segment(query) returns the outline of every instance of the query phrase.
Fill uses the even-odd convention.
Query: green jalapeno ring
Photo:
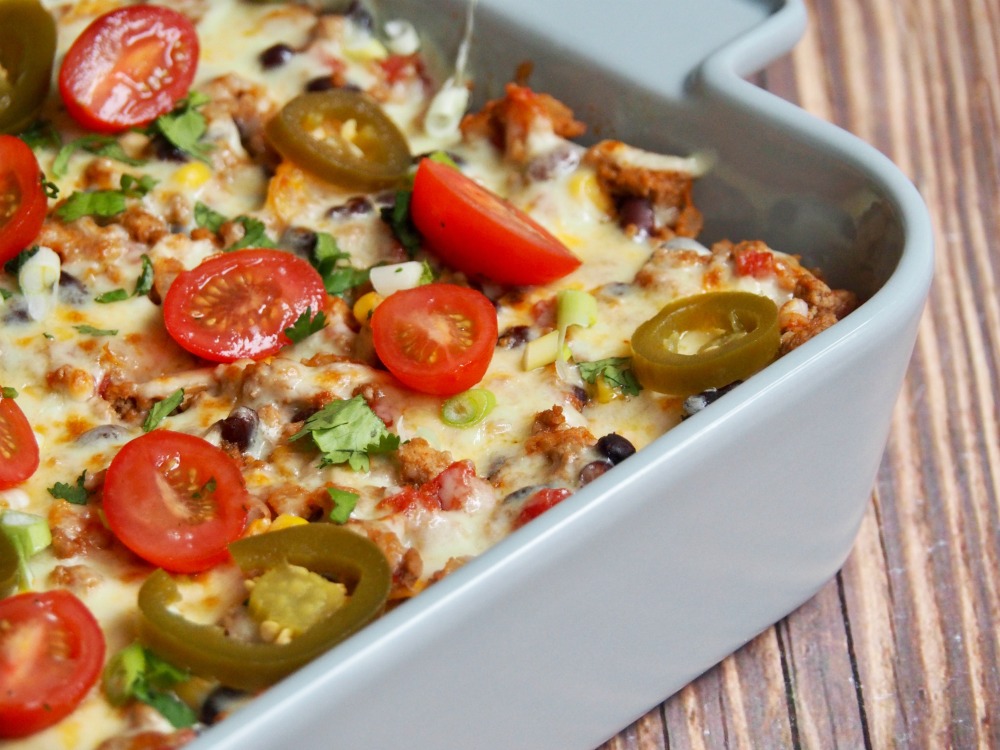
[[[18,133],[29,125],[39,111],[49,91],[56,48],[56,22],[37,0],[0,0],[0,133]]]
[[[346,584],[350,594],[347,603],[287,643],[250,643],[228,638],[220,626],[195,623],[169,608],[181,597],[174,578],[161,569],[154,571],[140,589],[138,603],[141,614],[139,632],[141,641],[164,658],[201,676],[215,679],[227,686],[252,691],[265,688],[317,657],[358,630],[381,612],[386,602],[391,582],[391,571],[385,557],[374,543],[350,530],[324,523],[312,523],[241,539],[228,546],[233,557],[243,571],[267,569],[285,561]]]
[[[680,299],[667,305],[655,316],[638,327],[632,337],[632,369],[643,387],[675,396],[687,396],[747,378],[770,363],[777,353],[780,342],[777,305],[766,296],[740,291],[709,292]],[[714,329],[726,332],[716,343],[690,355],[676,351],[667,343],[676,335],[691,331],[709,331]]]
[[[406,138],[379,105],[366,94],[340,89],[302,94],[289,101],[266,125],[266,134],[271,143],[280,154],[301,168],[331,182],[348,188],[369,190],[393,186],[404,179],[412,163],[412,159]],[[353,121],[353,137],[345,136],[341,129]]]

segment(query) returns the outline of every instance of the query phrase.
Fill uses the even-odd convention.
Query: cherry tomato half
[[[157,429],[126,443],[108,466],[103,491],[103,507],[108,526],[124,545],[147,561],[171,571],[185,573],[203,571],[230,558],[226,546],[242,534],[247,518],[248,497],[239,467],[225,452],[197,436]]]
[[[104,662],[105,642],[99,625],[86,606],[68,591],[55,590],[47,592],[28,592],[0,600],[0,674],[0,737],[11,738],[24,737],[57,723],[73,711],[98,679]]]
[[[163,310],[166,328],[173,339],[191,353],[215,362],[230,362],[241,358],[260,359],[273,354],[291,342],[285,333],[308,309],[312,318],[324,308],[326,293],[322,278],[308,262],[287,252],[260,249],[235,251],[212,256],[195,268],[178,275],[165,296]]]
[[[434,253],[451,266],[473,277],[484,277],[502,284],[522,285],[543,284],[559,279],[577,268],[582,263],[562,243],[526,214],[450,166],[428,159],[422,159],[417,169],[411,203],[411,215],[415,225]]]
[[[483,294],[472,289],[449,284],[429,284],[393,293],[375,308],[371,321],[374,346],[381,361],[401,382],[417,391],[437,395],[450,396],[470,388],[481,380],[491,362],[498,336],[498,326],[495,308]]]
[[[36,439],[28,420],[13,399],[0,397],[0,489],[10,488],[29,478],[39,466],[39,451]]]
[[[0,134],[0,264],[5,263],[30,245],[41,229],[47,210],[47,199],[41,181],[41,171],[32,149],[18,137]]]
[[[131,5],[102,14],[86,28],[66,53],[59,74],[59,88],[67,110],[74,119],[89,130],[112,133],[147,124],[160,115],[170,111],[188,92],[197,68],[199,49],[197,34],[191,21],[178,12],[157,5]]]

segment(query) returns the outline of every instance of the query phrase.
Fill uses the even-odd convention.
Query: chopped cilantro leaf
[[[322,329],[326,323],[326,316],[322,311],[318,312],[315,317],[312,317],[311,307],[307,307],[291,327],[285,328],[284,333],[293,343],[297,343]]]
[[[143,423],[142,428],[144,432],[150,432],[158,426],[162,420],[171,414],[182,402],[184,397],[184,388],[178,389],[165,399],[153,405],[149,411],[146,418]]]
[[[148,193],[156,184],[156,180],[148,175],[143,175],[138,177],[128,174],[122,174],[120,181],[121,192],[127,197],[136,198],[142,197]]]
[[[410,205],[412,197],[412,190],[398,190],[395,196],[395,200],[392,206],[383,208],[380,215],[382,220],[386,222],[396,237],[412,258],[421,245],[420,235],[412,221],[410,213]]]
[[[13,292],[4,288],[0,288],[0,300],[5,300],[9,299],[13,296]]]
[[[39,251],[39,246],[34,246],[24,249],[14,257],[6,262],[3,267],[5,271],[15,276],[19,273],[24,264]]]
[[[154,269],[151,261],[148,255],[144,254],[141,257],[142,267],[133,292],[133,296],[140,296],[148,294],[152,289],[154,277]]]
[[[272,248],[276,247],[276,243],[267,236],[264,223],[257,219],[243,215],[234,218],[233,221],[242,225],[245,231],[242,238],[225,249],[227,252],[251,247],[256,248]]]
[[[323,454],[321,465],[348,463],[354,471],[368,471],[370,467],[369,454],[389,453],[399,446],[399,437],[388,431],[385,424],[370,408],[361,395],[348,400],[335,400],[307,419],[302,430],[292,436],[291,440],[296,440],[308,435]]]
[[[359,497],[357,493],[347,491],[332,487],[327,487],[327,491],[334,505],[329,514],[330,519],[335,523],[340,524],[346,523],[357,504]]]
[[[100,329],[87,324],[73,326],[74,329],[81,333],[94,336],[113,336],[118,334],[118,329]]]
[[[6,386],[4,387],[0,387],[0,398],[15,399],[18,395],[18,391],[13,387]]]
[[[641,391],[641,386],[630,367],[631,359],[627,357],[614,357],[591,362],[582,362],[578,364],[580,375],[588,384],[596,384],[598,377],[602,377],[611,386],[626,395],[635,396]]]
[[[114,655],[105,668],[102,677],[102,687],[111,703],[119,706],[135,699],[154,708],[176,728],[192,726],[198,720],[195,712],[172,691],[175,686],[190,679],[190,673],[171,664],[136,642]]]
[[[350,258],[348,253],[341,251],[334,237],[328,233],[318,232],[316,246],[310,258],[313,265],[322,277],[327,294],[340,295],[349,290],[366,282],[369,274],[367,269],[358,269],[340,262]]]
[[[209,101],[207,96],[198,92],[191,92],[187,97],[179,101],[172,111],[156,118],[149,127],[150,131],[163,137],[176,148],[197,159],[206,162],[212,149],[212,145],[199,142],[207,129],[206,118],[196,109]]]
[[[70,222],[85,216],[112,217],[124,212],[126,205],[126,195],[119,190],[98,190],[90,192],[83,192],[77,191],[71,194],[67,200],[56,209],[55,213],[63,221]]]
[[[88,502],[89,493],[84,486],[86,479],[87,472],[85,469],[76,479],[75,485],[61,482],[56,482],[52,487],[48,488],[48,492],[52,497],[65,500],[70,503],[78,505],[84,505]]]
[[[140,166],[144,164],[144,160],[131,157],[125,151],[116,137],[108,135],[89,134],[74,140],[62,146],[56,156],[52,168],[53,176],[62,177],[66,175],[71,156],[78,151],[82,150],[95,155],[102,156],[132,166]]]
[[[54,200],[58,198],[60,193],[59,187],[54,183],[45,178],[44,173],[41,176],[41,184],[47,198],[51,200]]]
[[[130,295],[123,287],[100,294],[94,298],[96,302],[104,304],[126,300]]]
[[[194,212],[195,223],[199,227],[208,229],[214,233],[218,233],[221,227],[227,220],[225,216],[199,201],[195,203]]]
[[[50,121],[46,120],[37,120],[17,136],[31,148],[35,149],[48,147],[51,148],[59,148],[62,144],[61,137],[58,131]]]

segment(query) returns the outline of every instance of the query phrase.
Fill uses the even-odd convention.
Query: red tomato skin
[[[113,133],[146,125],[159,116],[168,112],[187,94],[195,75],[199,56],[199,44],[195,28],[187,17],[169,8],[153,5],[135,5],[115,9],[96,18],[81,34],[67,52],[60,69],[58,80],[60,92],[69,114],[81,125],[96,132]]]
[[[483,277],[502,284],[515,285],[545,284],[565,276],[580,266],[581,261],[550,233],[525,213],[450,166],[424,158],[417,168],[411,202],[411,214],[414,224],[426,241],[430,250],[447,264],[471,277]]]
[[[250,249],[218,254],[209,258],[195,268],[181,273],[167,291],[163,304],[164,321],[169,334],[181,347],[202,358],[217,362],[230,362],[245,358],[258,360],[276,353],[291,342],[284,332],[309,308],[313,317],[324,308],[327,296],[322,277],[308,262],[288,252],[264,249]],[[207,307],[214,315],[222,312],[228,302],[244,303],[243,308],[229,309],[231,320],[223,322],[214,330],[191,312],[196,303],[206,293],[213,297]],[[253,300],[245,293],[248,287],[221,281],[229,278],[252,281]],[[215,284],[222,284],[223,292],[212,289]],[[248,300],[255,306],[247,307]]]
[[[519,528],[561,502],[572,494],[570,490],[563,488],[546,488],[534,493],[524,504],[515,520],[513,525],[515,529]]]
[[[169,571],[180,573],[194,573],[209,569],[229,559],[228,544],[241,536],[245,528],[249,501],[239,466],[222,450],[196,436],[164,430],[157,430],[134,439],[124,445],[109,465],[103,489],[103,509],[109,527],[119,540],[140,557]],[[193,493],[184,498],[170,497],[169,504],[164,501],[163,489],[167,481],[167,466],[172,462],[178,463]],[[192,519],[180,512],[191,512],[195,492],[203,492],[205,500],[196,512],[206,512],[208,517]],[[215,487],[210,490],[205,487],[214,482]]]
[[[59,722],[75,709],[98,679],[103,666],[106,646],[100,626],[85,605],[67,590],[55,590],[46,592],[27,592],[0,600],[0,622],[8,623],[8,628],[0,631],[0,737],[9,739],[26,737]],[[37,653],[54,636],[61,654],[46,661],[30,658],[47,655]],[[19,649],[14,653],[14,648],[24,643],[34,646],[35,652]],[[42,640],[17,636],[28,631],[41,636]]]
[[[38,445],[33,430],[23,412],[13,399],[0,397],[0,489],[7,489],[13,487],[31,477],[37,469],[40,461]]]
[[[9,135],[0,135],[0,264],[6,263],[31,244],[41,230],[47,211],[47,199],[41,181],[41,171],[36,158],[30,147],[19,138]]]
[[[377,506],[378,510],[414,515],[421,509],[433,511],[452,511],[464,509],[465,500],[471,492],[471,486],[476,477],[474,464],[468,460],[461,460],[451,464],[433,479],[417,487],[406,487],[400,492],[382,499]]]
[[[735,257],[735,268],[738,276],[751,276],[757,279],[761,279],[773,275],[775,269],[774,264],[774,255],[768,251],[750,250],[738,253]]]
[[[498,326],[495,308],[485,296],[476,290],[449,284],[429,284],[393,293],[376,307],[370,319],[374,346],[380,360],[398,380],[414,390],[432,395],[449,396],[466,390],[481,381],[491,361],[498,337]],[[439,348],[425,357],[412,357],[404,342],[409,334],[440,333],[441,328],[449,328],[454,313],[464,317],[471,327],[467,345],[455,344],[454,331],[449,331],[449,347]]]

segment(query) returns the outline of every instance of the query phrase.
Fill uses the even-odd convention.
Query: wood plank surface
[[[1000,356],[1000,11],[1000,0],[807,0],[810,28],[792,53],[754,77],[757,84],[863,138],[891,158],[915,184],[931,210],[937,255],[934,283],[870,505],[854,548],[843,569],[812,600],[603,745],[601,750],[660,750],[741,748],[1000,748]]]

